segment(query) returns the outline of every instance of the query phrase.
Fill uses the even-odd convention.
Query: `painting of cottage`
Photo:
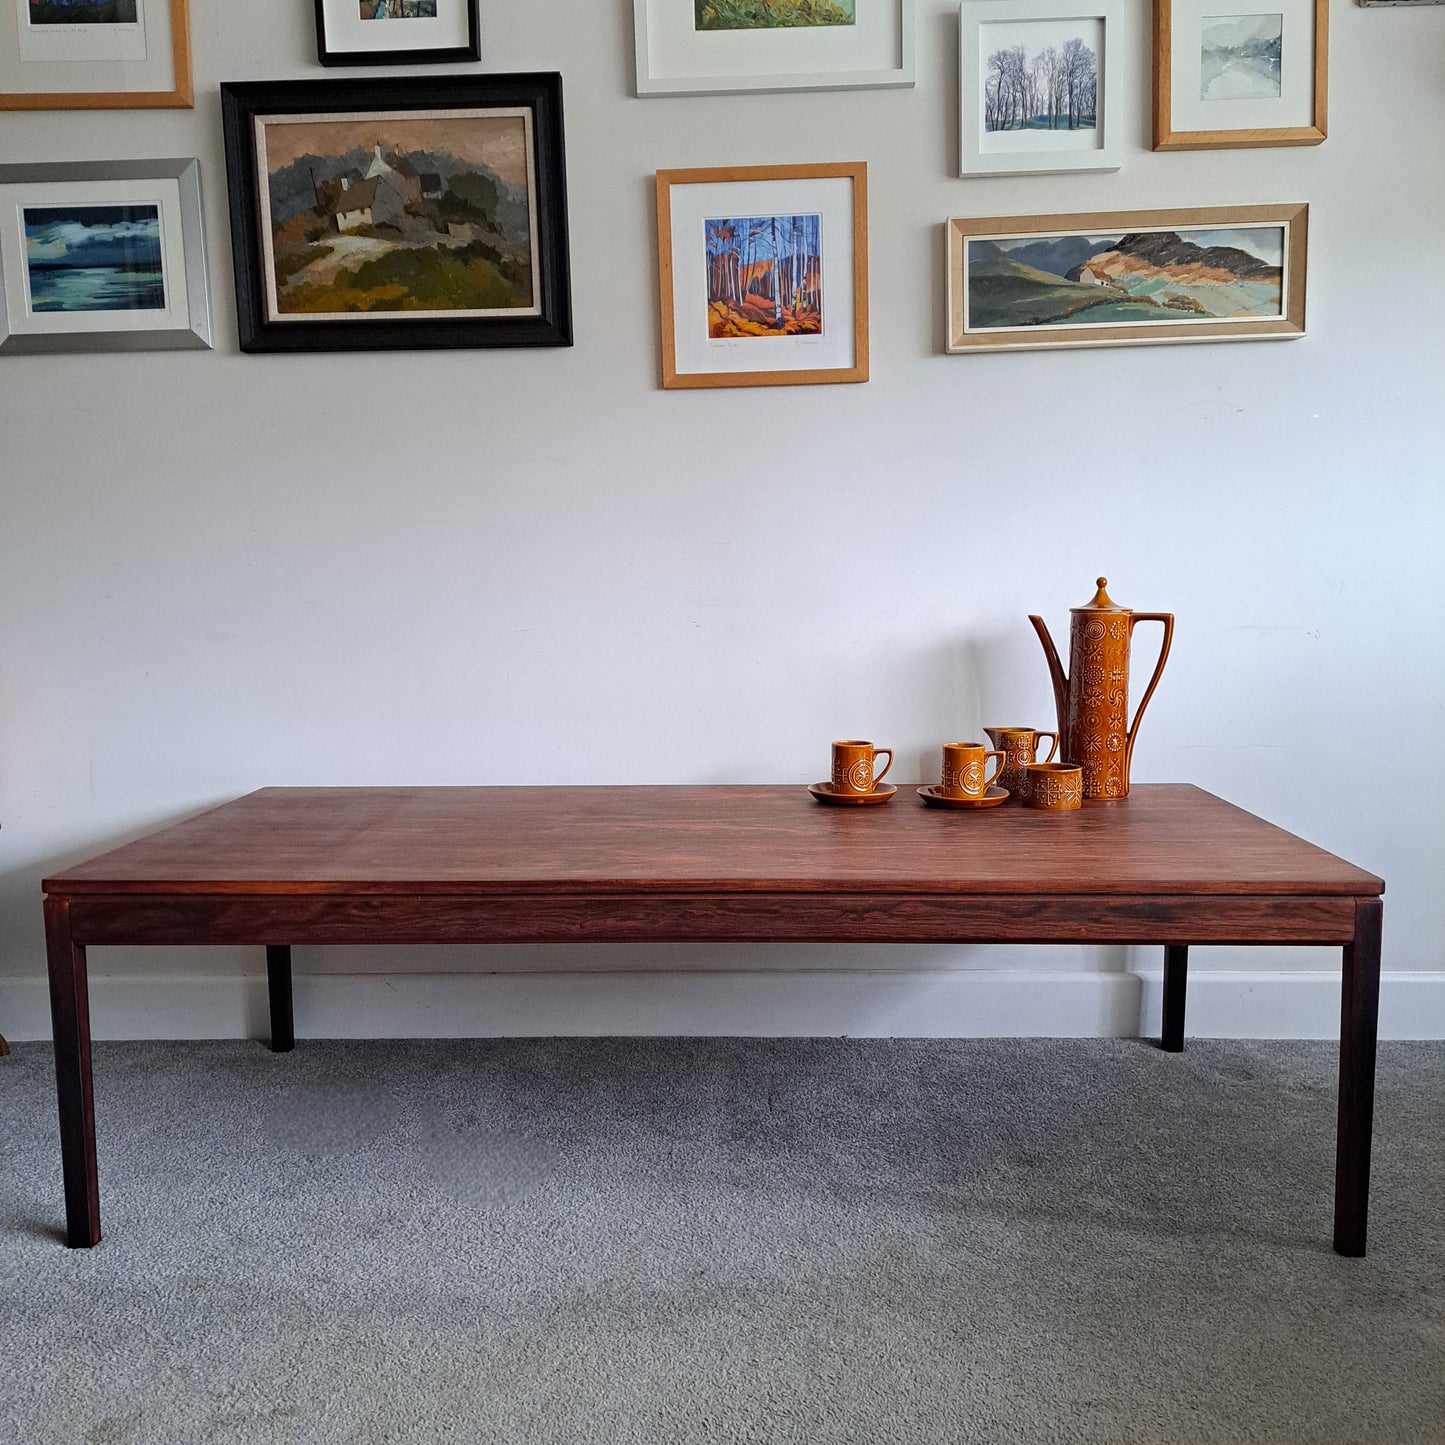
[[[439,116],[383,115],[339,119],[279,118],[265,122],[261,144],[271,315],[276,319],[313,317],[424,316],[535,312],[534,191],[528,111],[489,111]]]

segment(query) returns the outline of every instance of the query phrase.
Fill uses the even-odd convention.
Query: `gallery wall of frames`
[[[58,866],[260,786],[277,785],[778,783],[814,781],[829,738],[875,738],[897,750],[896,778],[936,778],[938,738],[977,738],[986,724],[1048,727],[1055,701],[1029,614],[1066,618],[1104,574],[1121,603],[1177,615],[1172,657],[1132,763],[1140,782],[1193,781],[1388,879],[1387,969],[1441,970],[1444,759],[1428,746],[1407,772],[1341,766],[1340,738],[1374,736],[1382,714],[1428,722],[1445,708],[1440,586],[1445,178],[1431,147],[1445,128],[1445,6],[1365,6],[1353,0],[812,0],[0,0],[0,1033],[49,1036],[38,881]],[[821,944],[817,967],[760,998],[744,950],[682,962],[675,991],[624,976],[575,988],[506,967],[467,978],[410,1028],[585,1028],[826,1032],[1139,1030],[1133,959],[1081,948],[1035,957],[959,947],[869,959],[855,1010]],[[96,1011],[116,1033],[246,1031],[247,950],[207,960],[176,948],[133,966],[119,949],[95,970],[175,982],[130,1014]],[[1281,949],[1226,957],[1220,969],[1266,974],[1282,1002],[1260,1027],[1338,1033],[1338,958]],[[1026,1020],[948,1003],[960,973],[1030,969]],[[1317,1008],[1291,1004],[1295,972],[1335,970]],[[686,1018],[663,1010],[693,988],[712,990]],[[306,976],[358,967],[318,949]]]
[[[418,71],[482,58],[478,0],[313,0],[317,65],[392,67],[390,76],[226,81],[199,103],[223,116],[239,342],[245,352],[571,345],[572,338],[562,75],[551,71]],[[1153,211],[947,218],[947,268],[939,290],[949,352],[1297,337],[1306,333],[1308,197],[1289,193],[1264,206],[1209,205]],[[826,169],[813,162],[658,171],[656,180],[661,377],[664,388],[854,382],[868,380],[868,159]],[[76,157],[64,163],[0,167],[0,352],[206,346],[211,310],[195,157],[146,165]],[[1120,78],[1124,0],[963,0],[957,17],[960,178],[1118,171],[1127,128],[1145,101]],[[634,93],[665,128],[667,103],[694,96],[913,87],[919,40],[914,0],[633,0]],[[1152,144],[1157,151],[1320,145],[1327,138],[1329,0],[1281,0],[1267,13],[1197,0],[1157,0],[1153,7]],[[0,11],[0,106],[11,109],[192,107],[191,0],[14,0]]]

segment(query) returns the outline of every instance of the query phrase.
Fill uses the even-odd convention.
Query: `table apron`
[[[240,895],[71,895],[66,899],[71,939],[77,945],[377,944],[623,942],[1004,943],[1347,944],[1355,937],[1355,897],[1349,896],[1135,895],[918,895],[739,892],[735,893],[673,893],[641,891],[588,896],[527,893],[492,895],[314,894]]]

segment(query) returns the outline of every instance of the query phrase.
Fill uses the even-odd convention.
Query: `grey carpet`
[[[809,1442],[1157,1445],[1412,1445],[1445,1439],[1445,1044],[1381,1047],[1370,1257],[1344,1261],[1329,1250],[1336,1050],[1328,1044],[1192,1042],[1182,1057],[1133,1041],[548,1040],[302,1043],[287,1057],[253,1044],[98,1044],[95,1059],[105,1240],[93,1252],[64,1249],[50,1048],[19,1044],[0,1070],[0,1439],[25,1445],[213,1442]]]

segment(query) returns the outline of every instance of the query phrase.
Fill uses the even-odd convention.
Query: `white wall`
[[[810,781],[824,774],[828,739],[863,734],[896,746],[900,776],[930,777],[938,742],[995,721],[1049,720],[1052,696],[1028,611],[1062,628],[1102,572],[1122,604],[1178,614],[1175,652],[1139,736],[1135,779],[1197,781],[1386,878],[1385,1032],[1445,1034],[1441,883],[1445,876],[1442,398],[1445,314],[1445,12],[1332,7],[1330,138],[1320,148],[1157,155],[1148,150],[1148,9],[1133,0],[1126,86],[1132,112],[1123,168],[1115,175],[957,180],[957,11],[944,0],[920,0],[917,89],[693,99],[632,99],[630,0],[483,0],[484,70],[559,69],[565,77],[576,345],[572,350],[246,357],[237,352],[217,82],[319,75],[309,3],[192,1],[198,105],[189,112],[7,114],[0,119],[0,162],[200,155],[218,343],[214,353],[0,358],[0,1032],[46,1035],[39,879],[49,870],[263,784]],[[786,961],[786,951],[657,949],[634,958],[657,977],[398,979],[381,1006],[357,970],[443,971],[477,961],[458,953],[300,950],[300,1031],[1133,1032],[1157,1013],[1150,950],[925,950],[918,964],[971,972],[886,979],[667,977],[677,965]],[[1280,201],[1311,203],[1309,337],[1290,342],[945,356],[941,224],[946,217]],[[651,175],[657,167],[858,159],[871,166],[873,380],[865,385],[664,393],[659,388]],[[259,1025],[258,958],[243,951],[93,951],[96,1034],[236,1033]],[[1193,1028],[1232,1033],[1333,1032],[1336,957],[1326,950],[1197,951]],[[536,961],[516,950],[489,956],[493,969]]]

